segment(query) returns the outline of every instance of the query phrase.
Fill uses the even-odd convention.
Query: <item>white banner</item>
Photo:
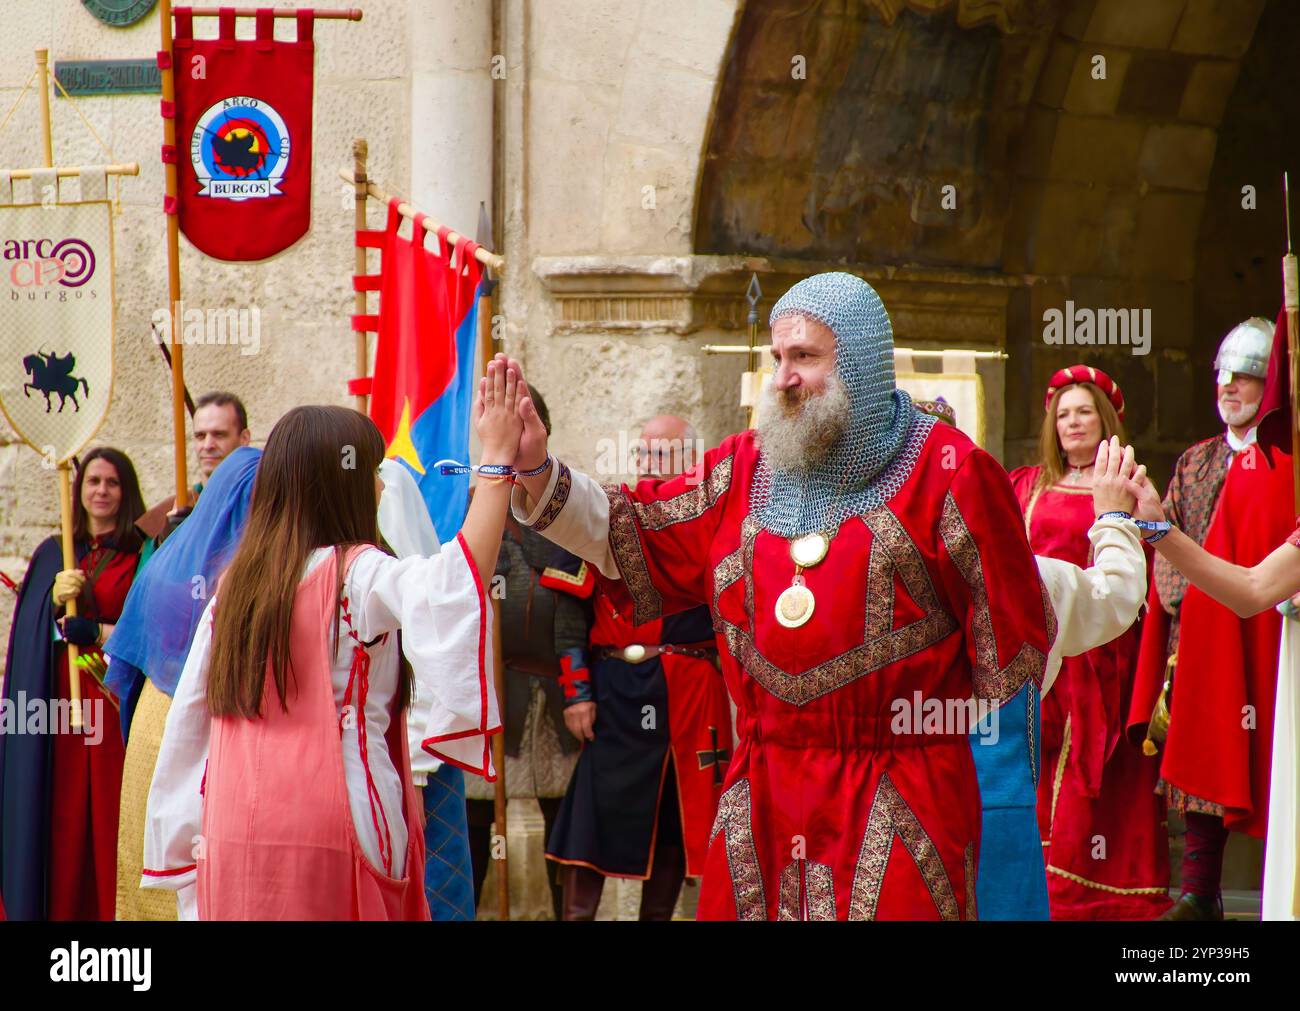
[[[0,408],[18,436],[55,463],[70,458],[91,440],[107,413],[112,393],[114,322],[114,254],[110,204],[102,201],[61,204],[52,199],[58,189],[47,186],[44,203],[0,204]]]

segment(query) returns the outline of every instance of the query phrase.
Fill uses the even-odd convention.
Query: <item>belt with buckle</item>
[[[708,658],[717,653],[717,645],[698,645],[690,646],[671,644],[647,645],[635,644],[620,648],[606,647],[597,647],[598,654],[603,657],[618,659],[631,664],[636,664],[663,654],[683,655],[695,658]]]

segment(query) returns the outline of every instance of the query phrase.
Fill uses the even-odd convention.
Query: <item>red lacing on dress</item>
[[[393,850],[391,832],[369,764],[367,726],[365,710],[369,684],[370,656],[364,644],[353,628],[347,597],[341,598],[341,613],[355,647],[339,721],[340,739],[343,735],[345,715],[351,703],[354,683],[357,687],[357,714],[356,721],[360,753],[366,777],[367,794],[385,873],[392,878]]]

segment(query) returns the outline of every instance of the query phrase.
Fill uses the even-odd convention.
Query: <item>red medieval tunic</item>
[[[1061,672],[1041,705],[1043,774],[1038,783],[1038,814],[1047,868],[1050,913],[1053,919],[1150,919],[1168,907],[1168,842],[1162,802],[1154,793],[1159,771],[1157,762],[1147,757],[1124,736],[1140,636],[1137,624],[1110,643],[1063,661]],[[1059,484],[1034,495],[1039,466],[1015,469],[1010,476],[1025,514],[1025,525],[1035,554],[1061,559],[1086,569],[1092,562],[1088,531],[1095,520],[1091,490]]]
[[[1161,759],[1161,785],[1176,808],[1224,816],[1226,828],[1264,838],[1267,822],[1281,617],[1273,607],[1243,620],[1194,586],[1188,588],[1181,606],[1181,626],[1168,733]],[[1291,456],[1270,441],[1237,454],[1228,472],[1204,546],[1208,552],[1247,568],[1257,564],[1295,531]]]
[[[51,920],[114,920],[116,896],[116,861],[119,808],[125,748],[120,732],[116,698],[86,672],[80,678],[83,703],[88,703],[94,722],[92,735],[52,733],[49,861],[48,868],[48,915]],[[93,541],[77,566],[88,575],[77,613],[104,623],[114,623],[120,615],[137,566],[138,554],[112,551]],[[64,647],[56,651],[58,669],[56,699],[70,699],[68,652]]]
[[[1055,621],[1024,534],[1016,501],[1001,466],[956,429],[937,424],[928,434],[909,477],[886,504],[840,524],[825,560],[803,573],[817,604],[807,624],[788,629],[774,619],[776,600],[795,574],[788,540],[764,530],[750,508],[750,491],[759,455],[753,431],[729,437],[694,471],[675,479],[607,489],[557,463],[542,501],[533,506],[516,490],[516,514],[571,551],[595,563],[612,598],[639,624],[704,603],[711,607],[728,688],[738,708],[738,746],[727,771],[706,859],[698,911],[700,919],[974,919],[981,805],[969,734],[969,700],[1022,700],[1039,689]],[[932,700],[949,718],[899,721],[899,711]],[[1022,751],[1027,777],[1037,762],[1034,719]]]

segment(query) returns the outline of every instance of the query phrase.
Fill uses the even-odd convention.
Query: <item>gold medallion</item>
[[[815,599],[811,591],[800,580],[785,589],[778,597],[775,608],[775,619],[783,626],[789,628],[797,628],[809,621],[815,606]]]
[[[814,532],[797,538],[791,542],[790,551],[791,557],[795,564],[802,568],[807,568],[817,565],[826,557],[829,549],[829,538],[821,532]]]

